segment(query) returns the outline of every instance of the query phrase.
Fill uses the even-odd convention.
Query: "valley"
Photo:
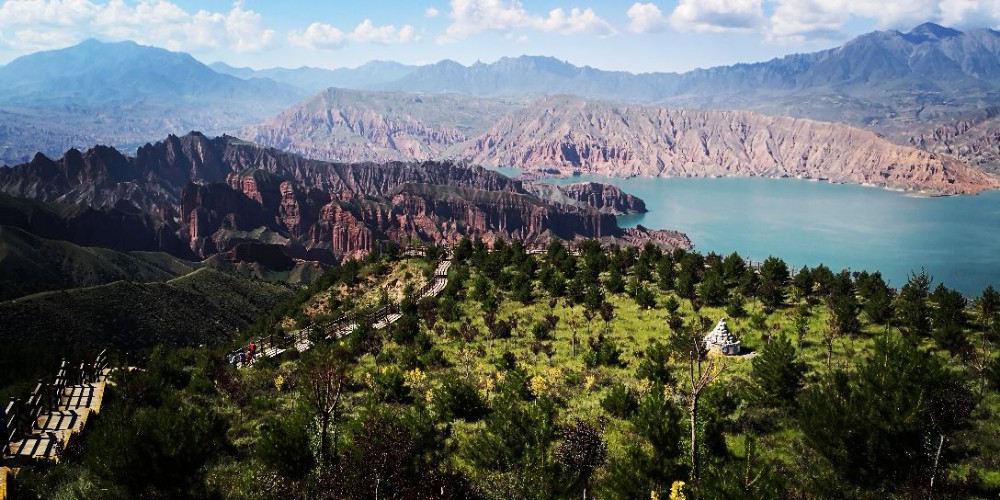
[[[410,499],[997,498],[1000,488],[1000,114],[1000,15],[980,0],[907,7],[813,2],[593,2],[549,5],[511,0],[456,0],[438,5],[233,2],[228,9],[168,1],[0,2],[0,396],[0,492],[0,498]]]

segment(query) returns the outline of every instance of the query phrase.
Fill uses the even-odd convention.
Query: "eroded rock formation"
[[[0,189],[11,195],[41,200],[90,204],[90,212],[116,214],[128,208],[150,228],[140,233],[146,239],[129,249],[163,250],[201,258],[224,252],[237,262],[256,257],[277,262],[274,246],[282,248],[283,255],[300,259],[333,262],[347,256],[361,256],[387,241],[403,242],[415,239],[441,243],[454,242],[466,235],[487,240],[516,238],[529,243],[544,243],[550,239],[601,238],[627,243],[643,243],[647,238],[668,246],[690,246],[686,237],[676,232],[618,228],[613,213],[644,210],[643,202],[610,186],[583,184],[560,188],[551,186],[533,187],[484,168],[449,162],[341,164],[310,160],[228,137],[210,139],[196,132],[140,148],[135,158],[127,157],[108,147],[82,152],[70,151],[65,158],[55,161],[44,158],[0,172]],[[102,231],[114,234],[117,229],[109,226]]]

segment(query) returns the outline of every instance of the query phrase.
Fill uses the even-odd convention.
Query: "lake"
[[[612,184],[645,200],[649,213],[619,217],[619,225],[678,229],[688,234],[699,251],[727,254],[733,251],[757,261],[775,254],[793,266],[825,264],[832,269],[879,270],[893,287],[902,287],[911,271],[923,268],[934,278],[934,285],[941,281],[969,296],[978,295],[987,284],[1000,285],[1000,192],[994,191],[974,196],[922,198],[876,188],[790,179],[738,178],[611,178],[596,175],[548,180],[544,182],[563,183],[590,180]],[[503,168],[508,175],[517,171]]]

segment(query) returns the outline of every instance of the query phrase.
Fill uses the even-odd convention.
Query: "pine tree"
[[[908,281],[902,288],[897,298],[896,311],[896,317],[902,329],[911,337],[920,338],[928,336],[931,330],[930,317],[930,311],[927,301],[931,278],[922,270],[919,274],[912,273]]]
[[[794,345],[785,336],[781,335],[767,343],[752,360],[751,379],[754,384],[753,398],[764,406],[788,406],[794,404],[795,397],[802,386],[806,367],[805,363],[798,359]]]
[[[717,268],[711,268],[705,272],[702,282],[698,286],[699,295],[706,305],[713,306],[720,306],[725,304],[728,298],[728,291],[721,275]]]

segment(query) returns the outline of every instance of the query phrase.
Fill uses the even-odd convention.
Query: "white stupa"
[[[741,344],[737,337],[729,331],[724,318],[721,318],[718,322],[712,331],[711,331],[704,337],[704,341],[708,349],[715,349],[726,355],[738,355],[741,351]]]

